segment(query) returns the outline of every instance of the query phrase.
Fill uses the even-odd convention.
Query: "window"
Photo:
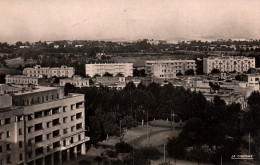
[[[3,137],[3,134],[5,133],[1,132],[0,133],[0,139],[4,138]]]
[[[22,135],[22,128],[19,128],[19,135]]]
[[[7,131],[7,138],[11,137],[10,136],[10,131]]]
[[[63,140],[63,146],[66,146],[66,140]]]
[[[71,121],[74,121],[75,115],[72,115],[71,117]]]
[[[51,136],[51,133],[50,133],[45,136],[47,136],[47,140],[49,140]]]
[[[51,109],[46,110],[44,112],[44,116],[48,116],[51,115]]]
[[[0,146],[0,153],[2,153],[2,146]]]
[[[42,142],[43,140],[43,135],[38,135],[40,136],[36,136],[35,139],[35,143]]]
[[[21,122],[23,120],[23,116],[17,116],[17,122]]]
[[[67,106],[63,107],[63,112],[66,112],[67,110]]]
[[[22,141],[19,141],[19,148],[22,148],[23,144],[22,146]]]
[[[69,117],[64,117],[63,119],[63,123],[66,123],[68,118]]]
[[[31,146],[33,142],[33,139],[29,139],[28,141],[28,145]]]
[[[63,133],[64,135],[68,133],[68,129],[66,128],[67,129],[63,129]]]
[[[7,151],[8,150],[11,150],[11,144],[9,142],[6,146]]]
[[[28,120],[30,120],[28,121],[33,120],[33,115],[28,115]]]
[[[73,132],[75,128],[75,126],[72,126],[71,128],[71,132]]]
[[[76,128],[77,130],[82,128],[82,123],[80,123],[76,125]]]
[[[76,108],[79,109],[77,108],[82,108],[83,106],[83,102],[79,102],[81,103],[76,103]]]
[[[81,139],[81,135],[79,133],[78,137],[78,141],[82,140]]]
[[[7,160],[6,158],[7,163],[11,163],[11,154],[7,154]]]
[[[58,114],[59,112],[59,108],[56,108],[52,109],[52,114]]]
[[[35,117],[35,119],[43,117],[42,115],[42,111],[38,112],[36,112],[34,113]]]
[[[53,144],[53,149],[60,147],[60,142],[59,141],[54,143]]]
[[[76,115],[76,119],[82,118],[82,112],[78,113]]]
[[[72,106],[71,104],[71,110],[74,110],[74,105],[75,107],[74,103]]]
[[[54,131],[53,132],[53,137],[56,137],[60,135],[60,131],[58,130]]]
[[[59,119],[58,117],[56,120],[55,118],[52,122],[54,127],[55,126],[60,124]]]
[[[50,127],[51,122],[47,122],[46,124],[47,128],[51,128]]]
[[[35,155],[39,155],[43,153],[43,147],[42,147],[35,149]]]
[[[23,159],[23,154],[21,154],[23,153],[19,154],[19,160],[22,161]]]
[[[48,146],[47,147],[47,152],[51,151],[51,145],[50,145]]]
[[[32,158],[32,152],[30,150],[28,153],[28,157],[29,159]]]
[[[71,137],[70,141],[71,145],[74,141],[73,142],[73,137]]]
[[[29,127],[28,128],[28,133],[31,133],[33,128],[33,126]]]
[[[38,123],[40,124],[35,124],[35,131],[42,130],[43,128],[42,123]]]
[[[5,124],[10,124],[11,120],[11,118],[6,118],[5,120]]]

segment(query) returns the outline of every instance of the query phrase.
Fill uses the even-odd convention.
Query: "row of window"
[[[37,136],[33,139],[29,139],[28,142],[28,146],[30,146],[33,144],[33,140],[35,144],[36,144],[43,141],[44,140],[43,135],[38,135],[40,136]],[[61,135],[60,130],[54,130],[56,131],[52,131],[52,133],[50,133],[46,134],[46,139],[49,140],[52,138],[50,137],[54,138],[57,137]],[[76,127],[76,130],[82,129],[82,123],[78,123],[80,124],[76,124],[76,126],[72,126],[71,128],[71,132],[75,132],[74,131]],[[63,129],[63,133],[64,135],[68,133],[68,128],[64,128],[66,129]],[[73,143],[73,136],[71,139],[71,143]],[[19,142],[19,146],[20,148],[20,144]],[[22,144],[21,142],[21,146],[22,148]],[[81,140],[81,138],[78,139]],[[80,138],[80,135],[79,136]]]

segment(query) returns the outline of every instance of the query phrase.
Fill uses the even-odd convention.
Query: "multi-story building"
[[[204,58],[203,61],[203,72],[206,74],[210,74],[213,69],[217,69],[221,72],[234,72],[232,71],[241,72],[246,72],[251,68],[255,68],[255,58],[253,57],[235,56],[227,56],[215,57],[211,56],[213,57]]]
[[[101,76],[105,74],[107,72],[114,75],[114,76],[119,73],[123,74],[125,77],[129,76],[133,76],[133,63],[96,63],[94,64],[86,64],[85,67],[86,71],[86,75],[88,75],[92,77],[97,74]]]
[[[180,73],[185,74],[185,71],[190,70],[192,70],[191,69],[195,71],[196,69],[196,65],[195,60],[152,60],[150,61],[146,61],[145,64],[145,69],[148,79],[157,78],[171,79],[176,77],[176,73]]]
[[[22,84],[26,85],[31,84],[38,85],[41,80],[43,80],[43,78],[34,77],[30,77],[23,75],[6,75],[5,80],[7,85],[8,84]]]
[[[43,68],[39,65],[34,66],[36,67],[30,68],[26,68],[23,70],[23,74],[30,77],[37,77],[41,78],[45,75],[49,78],[54,76],[59,77],[67,77],[71,78],[74,74],[75,73],[75,69],[72,67],[62,66],[59,68],[55,68],[45,67]]]
[[[90,78],[84,78],[78,75],[74,75],[73,78],[60,79],[60,84],[61,86],[65,86],[67,82],[68,83],[74,85],[76,87],[89,87],[90,85]]]
[[[66,96],[64,94],[63,87],[39,87],[25,91],[15,92],[10,95],[6,94],[0,95],[0,139],[0,164],[20,165],[24,164],[29,165],[56,165],[77,157],[77,156],[86,152],[85,146],[89,139],[90,138],[85,136],[85,126],[84,95],[80,94],[70,94]]]

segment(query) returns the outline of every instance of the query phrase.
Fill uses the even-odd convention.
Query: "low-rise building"
[[[68,83],[74,85],[76,87],[89,87],[90,85],[91,79],[89,78],[84,78],[78,75],[74,75],[73,78],[60,79],[60,85],[63,86],[64,86]]]
[[[29,85],[27,84],[39,85],[39,84],[41,81],[44,82],[44,78],[33,77],[29,77],[24,75],[6,75],[5,80],[7,85],[8,84],[20,84]]]
[[[72,159],[86,152],[85,145],[89,141],[89,137],[85,136],[85,124],[84,95],[80,94],[70,94],[66,96],[65,95],[62,87],[39,87],[14,93],[11,94],[13,95],[5,94],[0,95],[0,125],[1,123],[0,132],[0,149],[5,152],[0,152],[0,162],[3,164],[13,164],[42,165],[46,164],[51,165],[61,164],[68,160]]]
[[[44,67],[43,68],[39,65],[37,65],[32,68],[26,68],[23,70],[23,74],[29,77],[37,77],[41,78],[44,77],[45,74],[48,78],[56,76],[57,77],[67,77],[71,78],[74,74],[75,73],[75,69],[73,67],[61,66],[60,68],[56,68]]]
[[[137,86],[141,83],[141,79],[136,77],[112,77],[107,76],[103,77],[96,77],[96,79],[94,81],[95,84],[93,84],[97,87],[100,87],[101,85],[107,87],[115,89],[123,89],[126,85],[127,83],[132,82]]]
[[[242,82],[243,81],[247,82],[247,85],[250,86],[259,86],[260,78],[260,74],[245,74],[241,75]]]

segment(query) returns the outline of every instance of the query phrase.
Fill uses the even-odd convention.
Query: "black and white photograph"
[[[0,0],[0,165],[260,165],[260,0]]]

